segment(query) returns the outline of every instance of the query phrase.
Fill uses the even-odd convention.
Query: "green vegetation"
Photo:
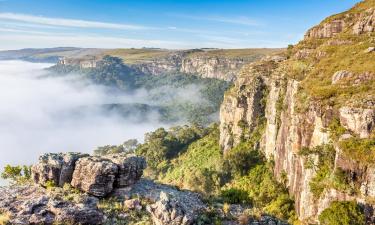
[[[98,147],[98,148],[94,150],[94,155],[104,155],[122,153],[134,153],[135,149],[137,148],[139,144],[137,140],[135,139],[130,139],[126,141],[121,145],[109,145]]]
[[[10,184],[21,184],[29,182],[31,178],[31,167],[29,166],[16,166],[6,165],[4,168],[3,172],[1,174],[1,178],[8,180],[12,183]]]
[[[335,202],[331,203],[330,207],[324,210],[319,216],[319,220],[322,225],[364,225],[365,223],[365,216],[363,210],[356,202],[352,201],[345,201],[341,202]]]
[[[106,199],[101,199],[98,204],[98,208],[103,211],[105,215],[108,219],[106,220],[105,225],[116,224],[141,225],[153,225],[150,215],[144,210],[135,210],[127,209],[124,205],[123,201],[119,199],[115,198],[108,198]],[[139,198],[142,208],[145,208],[149,202]]]
[[[163,182],[179,186],[180,188],[184,188],[201,192],[207,195],[213,195],[218,193],[222,184],[222,153],[220,149],[218,141],[219,139],[219,131],[217,125],[214,125],[207,129],[206,134],[200,139],[195,141],[189,145],[185,152],[173,160],[171,162],[170,166],[165,174],[159,179]]]
[[[328,127],[329,132],[330,136],[331,139],[335,141],[339,140],[339,139],[346,131],[346,129],[340,124],[340,120],[338,118],[334,118],[330,123]]]
[[[144,156],[147,162],[148,166],[146,173],[147,174],[152,177],[157,177],[161,172],[165,172],[170,160],[186,150],[189,144],[198,139],[202,137],[207,131],[203,128],[196,125],[190,126],[180,126],[174,127],[167,131],[164,128],[160,128],[153,132],[145,133],[145,139],[144,143],[138,146],[135,151],[138,155]]]
[[[223,192],[223,199],[229,202],[248,202],[252,204],[254,208],[260,209],[262,211],[281,219],[293,221],[295,218],[294,205],[294,201],[289,197],[287,189],[274,178],[271,164],[261,164],[263,165],[258,165],[251,169],[246,176],[236,178],[230,183],[226,187]],[[244,195],[245,192],[248,196]],[[229,199],[228,197],[234,197]]]
[[[311,149],[309,148],[303,148],[299,153],[300,155],[305,157],[305,167],[309,169],[313,169],[316,173],[310,182],[310,190],[313,194],[315,198],[319,198],[326,189],[331,188],[347,192],[352,193],[356,191],[356,187],[351,182],[349,178],[349,174],[345,171],[339,168],[334,169],[335,154],[336,154],[334,147],[330,144],[326,144],[317,146]]]
[[[346,139],[339,142],[339,146],[342,150],[346,157],[350,158],[361,164],[366,165],[374,164],[375,162],[375,139],[373,138],[368,138],[362,139],[354,137],[348,139]]]

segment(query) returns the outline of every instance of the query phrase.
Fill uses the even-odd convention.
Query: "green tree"
[[[355,201],[344,201],[340,202],[336,201],[336,202],[331,203],[330,207],[324,210],[319,216],[319,220],[322,225],[364,225],[365,223],[365,218],[363,210]]]
[[[29,181],[31,177],[31,167],[29,166],[12,166],[8,164],[8,165],[5,166],[3,172],[1,173],[1,177],[4,179],[8,180],[13,184],[19,183],[23,183]]]

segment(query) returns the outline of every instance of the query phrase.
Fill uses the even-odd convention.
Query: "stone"
[[[62,187],[66,183],[70,183],[71,181],[76,161],[80,158],[87,156],[87,154],[75,153],[47,153],[39,157],[38,163],[32,166],[32,177],[35,183],[45,186],[48,181],[52,182],[56,185]]]
[[[202,201],[200,195],[194,192],[177,190],[175,187],[163,184],[159,184],[147,179],[140,179],[138,182],[131,186],[114,190],[114,191],[110,196],[122,199],[128,199],[134,196],[138,196],[138,198],[144,199],[155,203],[148,206],[147,209],[153,215],[152,217],[155,224],[193,224],[201,213],[207,209],[207,205]],[[165,218],[161,218],[161,216],[165,216]],[[165,212],[161,209],[167,210]]]
[[[341,71],[337,71],[332,77],[332,84],[336,84],[341,80],[345,78],[352,77],[353,75],[353,73],[348,71],[342,70]]]
[[[103,197],[111,193],[114,187],[114,183],[119,170],[118,165],[107,159],[99,157],[90,156],[88,157],[80,158],[76,163],[75,169],[73,174],[73,178],[71,182],[72,186],[81,190],[88,193],[98,197]]]
[[[364,52],[364,53],[368,53],[375,52],[375,47],[371,47],[367,48]]]
[[[9,224],[17,224],[21,225],[32,224],[67,224],[65,223],[74,224],[102,224],[104,219],[103,213],[96,207],[97,199],[87,196],[82,198],[83,200],[78,203],[69,202],[50,196],[48,192],[43,188],[35,186],[15,186],[11,187],[6,187],[0,188],[0,196],[3,196],[0,200],[0,211],[7,213],[10,217]]]
[[[136,199],[128,199],[130,200],[126,200],[124,201],[124,205],[127,209],[131,209],[134,210],[132,209],[141,210],[142,208],[142,206],[140,200]]]
[[[356,22],[353,27],[353,33],[358,35],[361,34],[375,31],[375,8],[370,8],[364,12],[363,11],[357,19]]]
[[[146,162],[144,158],[133,155],[128,155],[126,153],[122,154],[115,154],[104,156],[104,158],[106,158],[117,164],[119,169],[118,168],[118,173],[116,176],[115,182],[114,186],[117,188],[125,187],[131,185],[135,183],[140,179],[143,174],[143,170],[147,167]]]
[[[343,107],[339,109],[339,111],[340,123],[347,129],[353,132],[358,135],[359,135],[360,138],[369,138],[374,129],[375,125],[375,109],[356,108],[350,107]]]
[[[183,207],[179,202],[173,199],[167,194],[165,192],[161,192],[160,196],[160,200],[153,204],[147,206],[147,210],[151,215],[153,221],[155,225],[184,225],[193,224],[194,218]]]

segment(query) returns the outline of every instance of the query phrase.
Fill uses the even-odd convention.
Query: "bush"
[[[344,152],[345,156],[365,165],[374,164],[375,162],[375,139],[373,138],[364,139],[356,138],[351,138],[340,141],[339,144],[340,149]]]
[[[324,210],[319,216],[319,220],[322,225],[364,225],[365,223],[365,218],[363,210],[356,202],[352,201],[345,201],[341,202],[335,202],[331,203],[330,207]]]
[[[23,165],[24,166],[15,166],[7,165],[4,167],[4,171],[1,174],[1,178],[8,180],[13,184],[21,184],[30,181],[31,177],[31,168],[32,167]]]
[[[250,203],[250,200],[246,191],[234,188],[228,188],[230,189],[222,190],[221,192],[221,196],[224,202],[226,203],[235,204],[246,203]]]

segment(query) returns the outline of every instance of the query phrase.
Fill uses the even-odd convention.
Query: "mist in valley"
[[[6,164],[17,165],[30,165],[35,162],[40,154],[47,152],[56,152],[77,151],[91,153],[98,146],[119,144],[128,139],[135,138],[142,142],[144,134],[159,127],[167,127],[172,124],[160,122],[159,111],[151,109],[141,112],[131,110],[125,114],[111,106],[120,105],[126,108],[127,104],[156,104],[148,99],[148,91],[141,89],[130,95],[123,92],[116,91],[111,88],[93,84],[86,80],[81,80],[78,76],[50,77],[45,69],[52,64],[26,62],[22,61],[0,61],[0,87],[1,91],[0,100],[0,166],[1,170]],[[187,87],[192,96],[195,86]],[[198,101],[198,97],[192,97],[193,101]],[[176,91],[176,97],[183,96]]]

